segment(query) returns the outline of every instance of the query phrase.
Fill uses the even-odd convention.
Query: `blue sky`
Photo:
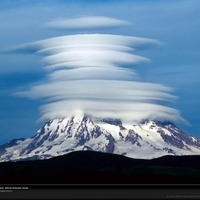
[[[150,1],[146,0],[105,1],[101,0],[95,1],[84,0],[80,1],[59,1],[45,0],[47,1],[2,0],[0,3],[0,50],[18,45],[52,37],[81,33],[103,33],[142,37],[156,39],[164,43],[164,45],[154,48],[141,50],[137,50],[136,54],[151,59],[151,63],[138,65],[136,69],[141,81],[146,82],[157,83],[166,85],[175,89],[174,94],[179,97],[176,102],[170,103],[170,107],[176,108],[181,112],[181,116],[187,120],[190,124],[176,124],[188,133],[200,137],[200,125],[199,121],[200,107],[200,83],[199,79],[200,69],[200,15],[199,11],[200,5],[200,0],[154,0]],[[5,54],[1,53],[0,66],[0,125],[1,129],[0,134],[0,144],[4,143],[15,138],[29,137],[35,134],[38,129],[42,126],[44,122],[36,122],[41,117],[38,108],[43,104],[43,100],[31,100],[27,98],[17,98],[13,94],[20,91],[25,90],[46,80],[46,74],[42,57],[34,54],[19,54],[11,53]],[[104,16],[132,22],[130,26],[126,26],[111,28],[103,28],[87,30],[65,30],[51,29],[44,26],[49,22],[58,19],[67,18],[84,17],[87,16]]]

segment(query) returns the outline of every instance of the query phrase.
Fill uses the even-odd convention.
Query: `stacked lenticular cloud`
[[[23,45],[17,48],[17,51],[28,50],[44,56],[44,60],[47,64],[45,67],[48,77],[48,82],[33,87],[28,91],[18,92],[17,96],[25,96],[31,98],[45,99],[45,104],[40,108],[42,116],[41,119],[46,119],[60,118],[68,116],[81,115],[87,115],[98,118],[118,118],[123,121],[130,122],[145,119],[154,119],[176,121],[182,120],[177,110],[159,104],[164,101],[172,101],[177,98],[170,94],[173,89],[159,84],[147,83],[138,81],[136,73],[134,69],[135,65],[149,61],[148,59],[134,54],[134,50],[141,48],[145,48],[161,44],[157,40],[127,36],[102,34],[78,34],[52,38]]]

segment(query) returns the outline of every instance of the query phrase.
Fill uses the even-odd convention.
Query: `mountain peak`
[[[81,115],[76,116],[70,116],[58,119],[52,119],[46,122],[44,125],[33,137],[25,139],[16,139],[9,143],[5,144],[0,147],[0,162],[7,161],[30,159],[45,159],[75,151],[84,150],[88,150],[111,153],[128,156],[127,157],[148,159],[165,155],[185,155],[200,154],[200,141],[198,138],[188,135],[182,131],[172,123],[165,121],[163,122],[146,119],[132,125],[125,124],[119,119],[104,118],[102,119],[96,119],[89,116]]]

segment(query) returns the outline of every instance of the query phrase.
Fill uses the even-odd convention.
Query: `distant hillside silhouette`
[[[200,156],[166,156],[151,160],[133,159],[123,156],[113,154],[90,151],[77,151],[61,156],[52,158],[48,160],[38,160],[28,161],[10,162],[0,163],[0,177],[1,183],[27,183],[32,184],[36,183],[55,184],[79,184],[77,183],[86,184],[90,183],[97,184],[116,184],[120,183],[135,184],[169,184],[173,183],[186,184],[192,183],[196,184],[200,184]]]

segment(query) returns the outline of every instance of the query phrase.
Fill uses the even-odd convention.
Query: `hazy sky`
[[[139,37],[153,39],[154,42],[162,42],[162,45],[156,45],[153,47],[139,45],[134,51],[134,55],[139,56],[136,58],[147,58],[150,62],[142,62],[134,67],[120,61],[125,68],[112,68],[116,66],[109,66],[110,74],[114,74],[114,78],[121,79],[128,79],[132,72],[137,78],[137,83],[146,84],[144,88],[148,90],[150,82],[151,84],[149,96],[157,94],[157,97],[167,100],[173,96],[179,97],[172,102],[163,102],[161,106],[167,106],[181,112],[180,116],[188,121],[188,124],[178,123],[177,125],[190,134],[195,135],[200,137],[200,125],[199,121],[200,107],[200,83],[199,79],[200,69],[200,26],[200,15],[199,11],[200,5],[200,0],[137,0],[122,1],[118,0],[103,1],[83,0],[78,1],[74,0],[58,1],[45,0],[41,1],[7,0],[0,1],[0,49],[1,53],[0,66],[0,144],[15,138],[28,137],[34,135],[44,122],[36,122],[42,116],[38,108],[45,104],[42,98],[31,99],[23,97],[18,97],[21,91],[29,91],[39,85],[41,90],[46,88],[49,77],[54,80],[59,78],[59,82],[62,78],[62,74],[58,71],[48,74],[45,68],[47,61],[57,63],[57,58],[53,57],[47,57],[45,61],[42,54],[34,54],[35,48],[38,50],[44,49],[39,45],[34,42],[37,41],[66,35],[79,34],[106,34]],[[96,48],[86,46],[91,50],[112,50],[108,52],[113,54],[113,45],[117,45],[113,38],[109,41],[109,45]],[[20,53],[14,52],[4,53],[4,49],[12,49],[19,45],[23,45],[28,43],[35,44],[30,48],[22,48]],[[120,57],[127,56],[131,45],[126,44],[124,49],[114,49],[119,53]],[[158,93],[158,89],[153,86],[166,86],[164,90],[165,95]],[[99,73],[105,78],[105,70],[101,66]],[[93,71],[82,68],[92,76],[97,77]],[[72,71],[70,76],[80,74],[83,71]],[[108,54],[110,56],[106,64],[112,64],[112,54]],[[38,88],[31,94],[38,94]],[[60,86],[58,82],[52,86]],[[98,60],[99,65],[103,63]],[[78,22],[74,18],[79,18]],[[77,56],[77,52],[72,56]],[[51,99],[56,97],[51,95]],[[84,66],[83,61],[80,65]],[[46,42],[41,45],[45,46]],[[92,61],[97,62],[94,58]]]

